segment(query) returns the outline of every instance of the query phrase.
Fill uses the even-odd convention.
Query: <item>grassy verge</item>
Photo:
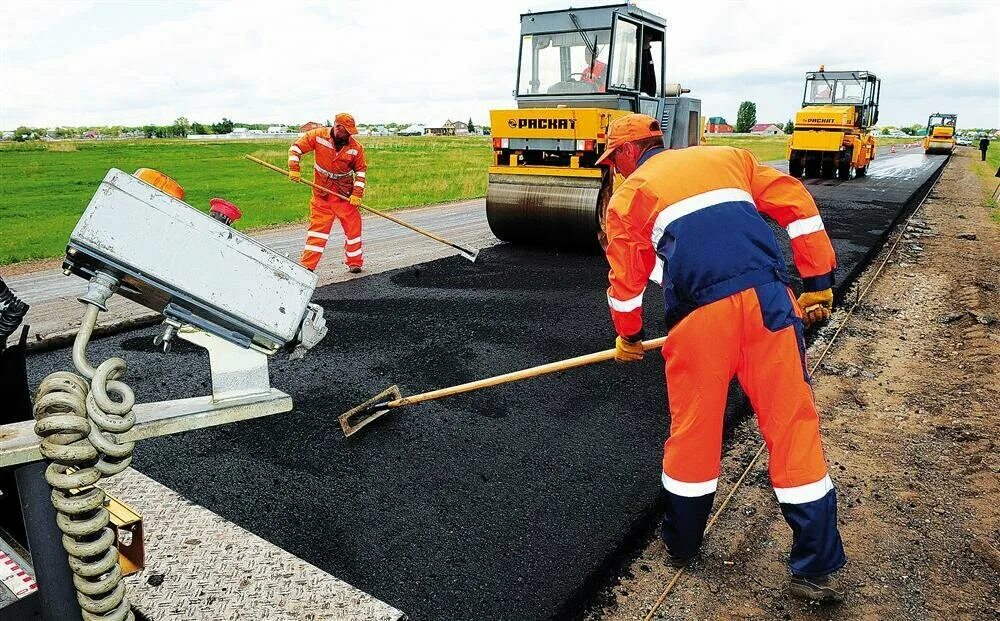
[[[973,153],[973,168],[982,180],[986,202],[986,207],[990,212],[993,221],[1000,226],[1000,205],[993,195],[1000,183],[1000,178],[995,176],[1000,166],[1000,140],[993,140],[988,148],[986,162],[981,161],[981,156],[977,146],[968,149]]]
[[[290,183],[285,178],[241,158],[246,153],[284,167],[290,141],[200,142],[181,140],[153,140],[126,142],[108,141],[5,143],[0,146],[0,264],[62,255],[70,232],[108,170],[113,167],[131,172],[140,167],[156,168],[175,178],[186,190],[186,202],[207,212],[209,199],[216,196],[235,202],[245,215],[236,228],[257,228],[302,220],[308,215],[309,188]],[[365,203],[377,209],[391,209],[484,196],[491,153],[489,138],[381,137],[362,137],[370,167]],[[303,170],[309,170],[312,156],[305,158]]]

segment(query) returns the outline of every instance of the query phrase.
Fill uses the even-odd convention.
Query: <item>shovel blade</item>
[[[350,437],[366,426],[391,410],[387,407],[381,407],[384,403],[403,398],[397,385],[393,385],[370,399],[340,415],[339,420],[345,437]]]

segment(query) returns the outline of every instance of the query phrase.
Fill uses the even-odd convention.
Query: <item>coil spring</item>
[[[63,546],[66,550],[84,621],[135,621],[122,583],[114,532],[109,526],[110,516],[105,506],[105,493],[94,486],[100,479],[120,472],[130,465],[134,443],[119,443],[114,435],[128,431],[134,423],[134,394],[128,386],[119,380],[127,368],[122,358],[111,358],[94,369],[90,385],[79,375],[63,371],[52,373],[43,380],[39,388],[34,409],[36,434],[42,438],[40,452],[50,462],[44,476],[53,489],[51,499],[57,511],[56,522],[63,534]],[[111,400],[110,394],[116,395],[121,401]]]

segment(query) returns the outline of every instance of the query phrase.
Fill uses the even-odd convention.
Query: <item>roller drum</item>
[[[609,193],[601,178],[590,178],[532,175],[490,174],[486,205],[488,223],[494,235],[501,240],[514,243],[560,248],[596,249]]]

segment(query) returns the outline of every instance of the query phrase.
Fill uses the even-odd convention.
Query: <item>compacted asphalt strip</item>
[[[293,395],[296,410],[287,414],[138,443],[134,466],[183,495],[294,554],[419,619],[541,619],[573,615],[608,575],[608,568],[650,530],[658,511],[661,449],[669,427],[660,355],[626,367],[608,363],[397,410],[348,440],[342,436],[335,417],[396,382],[407,395],[607,348],[614,342],[605,297],[607,267],[602,257],[500,246],[485,250],[475,264],[455,256],[324,287],[315,296],[327,311],[330,335],[302,361],[272,360],[271,384]],[[914,159],[890,158],[866,179],[809,182],[837,251],[839,291],[861,268],[916,192],[928,185],[945,158],[918,156]],[[167,356],[152,346],[153,328],[98,339],[91,347],[92,361],[120,354],[130,363],[126,379],[142,402],[208,393],[207,355],[184,343]],[[29,360],[30,381],[35,386],[48,372],[69,367],[68,349],[35,354]],[[652,285],[646,295],[647,336],[662,332],[662,298]],[[746,413],[740,395],[734,389],[727,415],[732,422]]]

